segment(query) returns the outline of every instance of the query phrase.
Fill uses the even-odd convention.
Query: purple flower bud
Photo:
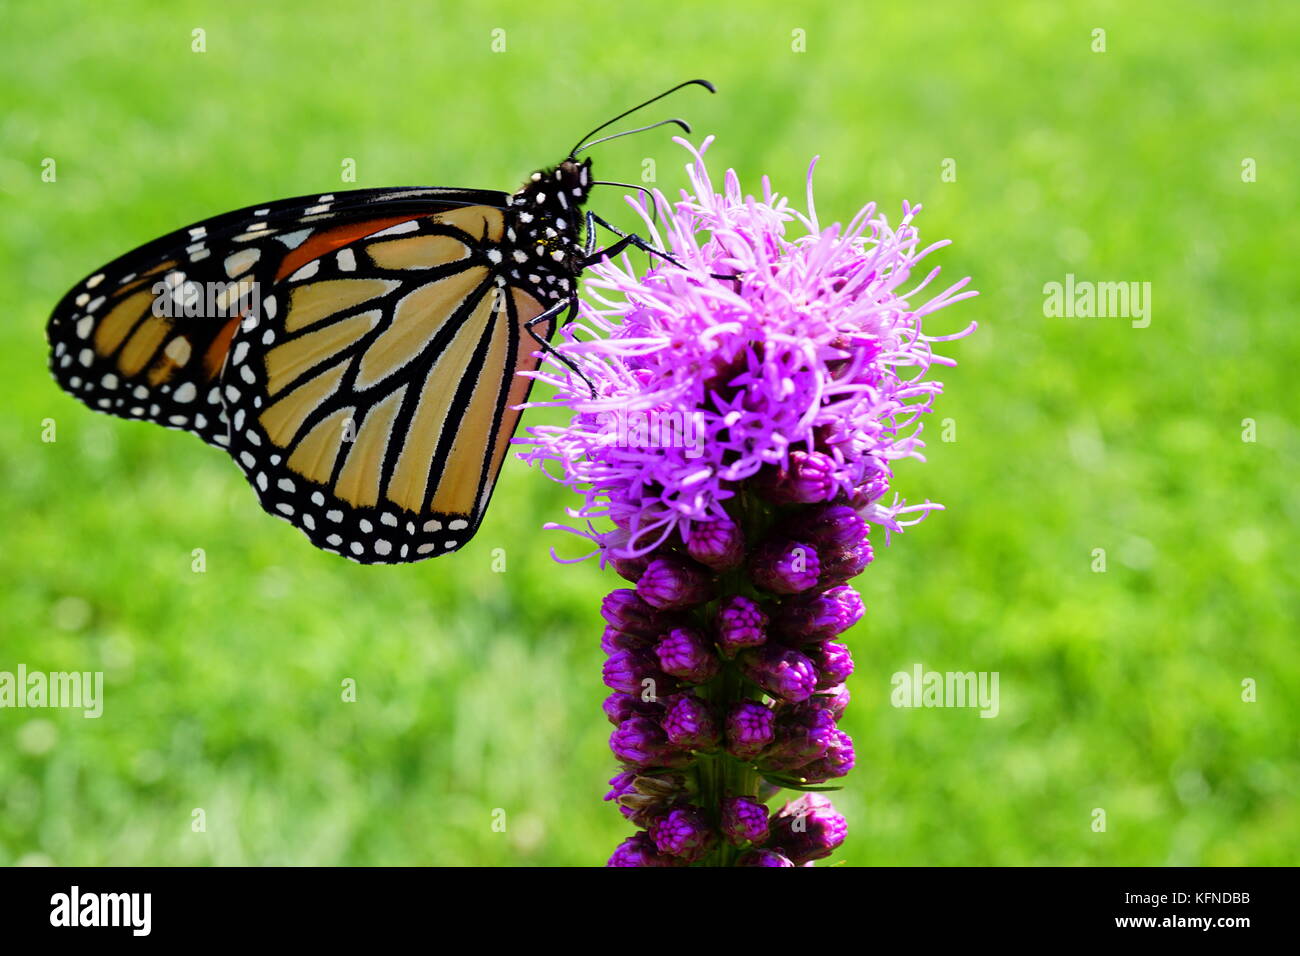
[[[840,585],[819,593],[798,596],[785,601],[772,612],[773,625],[788,641],[804,643],[829,639],[841,633],[859,621],[866,611],[859,593],[849,585]]]
[[[789,453],[789,464],[784,470],[768,469],[761,473],[756,483],[757,490],[767,499],[777,504],[794,504],[830,501],[838,493],[838,484],[835,478],[836,465],[834,460],[822,452],[796,450]]]
[[[721,666],[716,652],[706,637],[696,628],[680,627],[675,628],[662,638],[655,648],[659,663],[665,673],[680,678],[688,684],[701,684],[716,676]]]
[[[808,509],[799,509],[780,524],[782,529],[788,536],[808,541],[817,547],[832,550],[855,547],[867,538],[868,524],[852,506],[841,504],[827,504]]]
[[[718,643],[725,656],[731,657],[744,648],[759,646],[766,642],[766,631],[768,616],[758,603],[742,595],[732,595],[725,599],[718,610],[717,621]]]
[[[643,699],[647,696],[660,697],[673,693],[677,688],[674,680],[660,670],[654,656],[648,652],[618,650],[610,655],[603,666],[604,683],[611,689]],[[646,685],[645,681],[653,682]]]
[[[818,691],[803,704],[807,707],[815,707],[827,710],[838,720],[844,713],[850,700],[850,695],[846,685],[841,684],[823,691]]]
[[[604,798],[605,801],[618,801],[623,795],[635,792],[633,782],[637,775],[637,770],[626,770],[617,774],[609,781],[611,788]]]
[[[798,772],[808,783],[814,784],[845,776],[852,770],[855,764],[855,756],[852,739],[847,733],[837,730],[826,755],[800,768]]]
[[[828,588],[841,584],[861,573],[873,561],[873,552],[869,541],[865,539],[855,546],[826,552],[821,554],[819,583],[820,587]]]
[[[845,841],[847,826],[844,817],[835,811],[829,799],[818,793],[805,793],[785,806],[771,821],[772,834],[769,843],[770,847],[784,853],[797,866],[828,856]]]
[[[794,770],[826,755],[837,733],[835,719],[828,710],[798,706],[778,716],[775,741],[762,758],[762,766],[766,769],[780,771]]]
[[[717,836],[708,824],[706,817],[700,809],[688,805],[675,808],[650,822],[649,834],[659,852],[682,859],[689,863],[699,860],[716,844]]]
[[[789,858],[774,850],[768,849],[752,849],[742,854],[736,861],[736,866],[755,867],[795,867]],[[653,864],[617,864],[621,865],[655,865]],[[608,865],[616,865],[612,863]]]
[[[646,603],[661,610],[673,610],[689,608],[706,602],[711,599],[714,591],[714,582],[704,569],[694,563],[672,558],[658,558],[650,563],[637,583],[636,592]]]
[[[722,800],[721,816],[721,827],[723,834],[732,844],[740,846],[746,843],[760,844],[766,841],[769,833],[768,812],[767,807],[750,796],[726,797]]]
[[[818,674],[811,660],[801,652],[779,645],[769,644],[759,648],[743,652],[738,659],[746,676],[769,694],[784,701],[795,702],[806,700],[816,689]]]
[[[611,735],[610,748],[619,760],[636,767],[662,766],[669,767],[683,766],[692,760],[690,755],[672,746],[661,726],[650,718],[636,716],[625,720]]]
[[[758,587],[777,594],[793,594],[808,590],[816,585],[822,572],[818,553],[811,545],[787,538],[780,537],[769,539],[761,544],[750,557],[748,568],[750,577]]]
[[[828,641],[808,646],[803,650],[816,668],[818,676],[816,690],[827,690],[843,683],[852,674],[854,666],[850,651],[847,645],[837,642]]]
[[[724,571],[737,567],[744,558],[744,537],[738,525],[728,517],[692,523],[686,542],[686,550],[694,560],[716,571]]]
[[[603,599],[601,609],[602,616],[608,624],[622,631],[656,638],[658,634],[658,613],[631,589],[619,589],[611,592]]]
[[[601,641],[601,650],[607,654],[612,654],[620,650],[634,651],[646,649],[654,643],[654,638],[631,632],[620,630],[613,625],[606,625]]]
[[[729,711],[725,723],[726,749],[732,756],[745,761],[751,761],[758,757],[775,738],[775,714],[767,707],[756,701],[745,700],[733,705]]]
[[[676,746],[688,750],[714,750],[721,742],[721,731],[712,705],[694,694],[685,693],[674,696],[667,701],[665,714],[661,722],[669,741]]]
[[[606,867],[666,867],[683,865],[680,860],[662,855],[658,852],[648,833],[640,831],[625,840],[618,846],[607,863]]]
[[[603,703],[603,709],[610,721],[616,726],[632,716],[643,716],[656,718],[662,715],[664,708],[663,704],[655,701],[643,701],[639,695],[632,695],[624,693],[616,692],[609,695]]]
[[[646,773],[636,770],[630,770],[615,776],[611,781],[612,788],[605,799],[615,801],[623,815],[633,823],[644,826],[680,800],[686,799],[693,791],[684,774],[680,772],[658,773]]]
[[[647,554],[628,558],[620,557],[610,558],[610,564],[619,576],[630,582],[635,583],[640,579],[651,559]]]

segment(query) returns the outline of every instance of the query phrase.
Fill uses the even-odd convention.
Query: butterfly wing
[[[228,213],[162,237],[110,263],[72,289],[58,304],[48,325],[52,371],[62,387],[96,410],[187,430],[229,451],[244,470],[266,510],[295,524],[318,546],[370,564],[412,561],[453,550],[473,536],[487,503],[519,413],[509,407],[526,399],[529,381],[514,374],[538,364],[521,326],[545,309],[536,297],[496,276],[507,196],[490,190],[409,189],[357,191],[287,200]]]
[[[503,202],[500,193],[470,190],[413,189],[407,190],[362,190],[285,200],[230,212],[170,233],[117,258],[72,288],[57,305],[47,326],[52,372],[61,387],[95,410],[191,431],[210,443],[224,445],[229,437],[216,387],[243,305],[255,283],[263,286],[306,239],[333,226],[481,202]]]

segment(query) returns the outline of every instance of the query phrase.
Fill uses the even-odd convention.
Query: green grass
[[[858,664],[847,722],[860,764],[837,799],[852,827],[841,858],[852,864],[1281,864],[1300,858],[1297,617],[1297,279],[1300,7],[1206,2],[1144,4],[776,4],[585,5],[578,21],[544,4],[309,4],[8,4],[0,12],[0,372],[6,392],[0,423],[0,670],[104,670],[107,689],[101,720],[63,711],[0,711],[0,864],[588,864],[602,861],[628,828],[600,798],[611,771],[601,701],[598,597],[615,582],[592,566],[557,566],[547,552],[577,545],[539,528],[566,504],[558,488],[512,461],[481,534],[457,556],[404,568],[363,568],[312,550],[295,530],[262,514],[229,460],[190,437],[91,414],[47,378],[43,322],[71,283],[131,246],[195,219],[264,199],[340,189],[340,162],[356,159],[359,185],[442,184],[511,188],[595,123],[673,81],[706,75],[720,94],[685,93],[668,108],[718,136],[711,163],[801,196],[805,163],[817,152],[819,213],[844,220],[863,202],[922,201],[922,235],[956,240],[937,256],[951,278],[971,274],[983,295],[936,319],[939,332],[979,320],[979,334],[954,345],[926,463],[900,466],[900,490],[949,508],[882,551],[860,583],[870,611],[850,637]],[[998,670],[1002,714],[891,708],[889,676],[918,662],[937,670]],[[1042,285],[1065,276],[1153,283],[1153,320],[1044,318]],[[600,174],[631,179],[654,157],[662,188],[677,189],[684,155],[656,132],[599,148]],[[942,418],[956,421],[956,442],[937,441]],[[207,53],[190,52],[193,28],[206,29]],[[492,29],[506,30],[507,52],[491,53]],[[1258,702],[1240,700],[1244,678],[1257,680]],[[44,158],[57,161],[57,183],[40,181]],[[806,30],[807,53],[791,52],[793,29]],[[1243,158],[1257,161],[1257,182],[1241,181]],[[1091,572],[1094,548],[1106,549],[1107,572]],[[207,573],[191,572],[194,548],[205,549]],[[41,442],[42,420],[54,419],[58,441]],[[1108,813],[1105,834],[1089,827],[1096,807]],[[507,571],[492,572],[494,548],[506,548]],[[1106,29],[1107,52],[1091,52],[1096,27]],[[1245,418],[1257,422],[1257,442],[1240,439]],[[206,811],[206,832],[191,831],[193,809]],[[339,700],[350,677],[359,699]],[[939,179],[949,156],[958,180]]]

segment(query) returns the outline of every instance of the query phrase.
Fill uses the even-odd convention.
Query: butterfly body
[[[96,411],[192,432],[234,458],[266,511],[295,525],[319,548],[371,565],[416,561],[457,550],[471,538],[481,522],[546,342],[562,319],[576,310],[578,278],[595,258],[644,241],[625,235],[606,251],[594,250],[594,225],[612,226],[583,209],[592,189],[591,162],[576,160],[577,146],[561,164],[538,171],[516,192],[431,188],[366,189],[277,201],[216,216],[162,236],[107,264],[65,293],[47,323],[51,371],[62,388]]]

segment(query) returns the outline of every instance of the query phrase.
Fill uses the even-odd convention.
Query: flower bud
[[[739,650],[762,645],[766,640],[766,630],[769,618],[758,603],[742,595],[732,595],[725,599],[719,608],[717,618],[717,629],[718,645],[726,657],[733,657]]]
[[[673,610],[689,608],[707,602],[714,593],[714,582],[706,571],[697,564],[674,558],[657,558],[648,565],[636,584],[636,592],[648,605],[661,610]]]
[[[769,849],[752,849],[741,855],[737,860],[736,865],[750,867],[794,867],[794,863],[788,858],[777,851]],[[656,864],[644,864],[631,863],[622,865],[658,865]],[[616,865],[612,863],[608,865]]]
[[[715,749],[721,741],[721,730],[712,705],[694,694],[686,693],[675,695],[668,700],[661,724],[671,744],[686,750],[702,750],[707,751]]]
[[[744,558],[744,537],[738,525],[729,518],[717,518],[693,523],[686,537],[686,552],[697,562],[716,571],[724,571],[737,567]]]
[[[665,732],[657,721],[640,716],[627,719],[615,729],[610,739],[610,747],[617,758],[625,763],[635,767],[647,767],[656,766],[675,767],[687,765],[692,759],[689,754],[671,745]]]
[[[717,835],[709,825],[705,816],[699,808],[689,805],[675,808],[650,822],[648,832],[659,853],[679,858],[689,863],[695,862],[705,855],[717,841]]]
[[[788,599],[772,610],[772,626],[787,640],[793,643],[804,643],[826,640],[836,636],[858,622],[866,611],[859,593],[849,585],[840,585],[821,592],[811,592]]]
[[[655,649],[659,664],[665,673],[679,678],[686,683],[696,685],[704,683],[718,674],[721,665],[717,654],[712,645],[700,630],[689,627],[679,627],[672,630],[660,640]]]
[[[821,643],[807,646],[804,650],[816,669],[818,677],[816,687],[817,691],[823,691],[844,683],[853,672],[854,666],[851,654],[847,645],[838,642],[826,641]]]
[[[728,712],[725,724],[726,750],[739,760],[751,761],[760,755],[775,739],[775,715],[771,709],[754,700],[745,700],[733,705]]]
[[[788,538],[779,537],[769,539],[761,544],[750,557],[748,567],[749,576],[758,587],[776,594],[792,594],[805,591],[817,585],[822,569],[817,551],[810,545]]]
[[[724,797],[721,809],[721,827],[724,837],[734,845],[740,846],[747,843],[760,844],[767,840],[769,831],[768,814],[767,807],[750,796]]]
[[[811,660],[801,652],[779,645],[769,644],[762,647],[744,652],[737,658],[746,676],[769,694],[784,701],[795,702],[806,700],[816,689],[818,674]]]
[[[829,799],[818,793],[806,793],[789,803],[772,819],[769,846],[783,853],[796,865],[801,865],[830,855],[845,839],[847,827],[844,817],[835,811]]]

